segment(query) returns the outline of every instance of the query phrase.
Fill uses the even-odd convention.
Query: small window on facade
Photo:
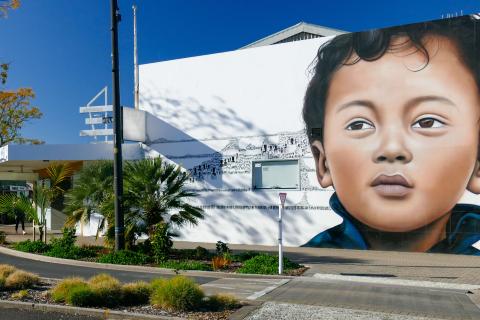
[[[299,167],[298,160],[270,160],[266,161],[254,161],[252,164],[252,185],[253,189],[299,189]]]

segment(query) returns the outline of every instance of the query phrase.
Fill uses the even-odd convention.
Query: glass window
[[[253,189],[299,189],[299,167],[298,160],[270,160],[266,161],[254,161],[252,164],[252,185]]]

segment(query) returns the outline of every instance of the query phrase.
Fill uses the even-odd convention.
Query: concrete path
[[[259,298],[259,300],[280,303],[340,308],[345,309],[363,310],[410,316],[419,316],[444,319],[480,319],[480,310],[470,299],[465,290],[437,289],[418,287],[387,285],[376,283],[368,283],[327,280],[301,277],[293,280],[275,290]]]
[[[240,278],[224,278],[200,285],[208,295],[218,294],[219,293],[230,294],[236,297],[240,300],[255,300],[267,294],[290,281],[290,279],[272,279],[262,278],[258,279]]]
[[[410,315],[399,315],[380,312],[360,310],[336,308],[332,307],[310,306],[294,304],[270,302],[268,302],[263,305],[254,313],[249,315],[243,319],[252,320],[351,320],[440,320],[439,318],[423,317],[418,317]]]
[[[285,256],[295,261],[311,267],[304,276],[312,276],[318,273],[352,276],[367,276],[381,278],[390,278],[407,279],[419,281],[445,282],[480,285],[480,257],[474,256],[443,254],[417,253],[406,252],[376,251],[337,249],[291,247],[284,247]],[[274,246],[240,245],[230,244],[230,248],[236,251],[262,251],[276,253],[278,248]],[[216,244],[208,243],[175,242],[174,247],[179,248],[193,248],[200,246],[214,250]]]

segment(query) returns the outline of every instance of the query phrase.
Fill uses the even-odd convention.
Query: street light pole
[[[115,226],[115,251],[123,250],[125,246],[124,231],[124,219],[122,207],[123,193],[122,153],[123,132],[122,127],[120,100],[119,73],[118,42],[118,22],[120,19],[119,8],[118,10],[117,0],[111,0],[111,28],[112,50],[112,80],[113,102],[113,115],[114,137],[114,144],[113,148],[114,158],[114,186]]]

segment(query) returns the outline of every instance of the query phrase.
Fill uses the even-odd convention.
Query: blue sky
[[[139,63],[148,63],[233,50],[302,21],[349,31],[356,31],[435,19],[451,13],[466,14],[480,12],[480,0],[385,0],[358,1],[352,0],[318,1],[239,0],[118,0],[122,18],[119,28],[120,49],[121,104],[131,106],[133,102],[133,46],[132,5],[137,3]],[[79,113],[78,108],[86,103],[107,84],[111,89],[110,30],[110,0],[22,0],[22,7],[15,11],[11,11],[7,19],[0,19],[0,62],[11,62],[7,88],[32,87],[37,94],[33,104],[40,108],[44,114],[43,118],[28,123],[21,133],[26,137],[42,139],[48,143],[88,143],[90,138],[79,137],[79,131],[86,128],[83,117]]]

